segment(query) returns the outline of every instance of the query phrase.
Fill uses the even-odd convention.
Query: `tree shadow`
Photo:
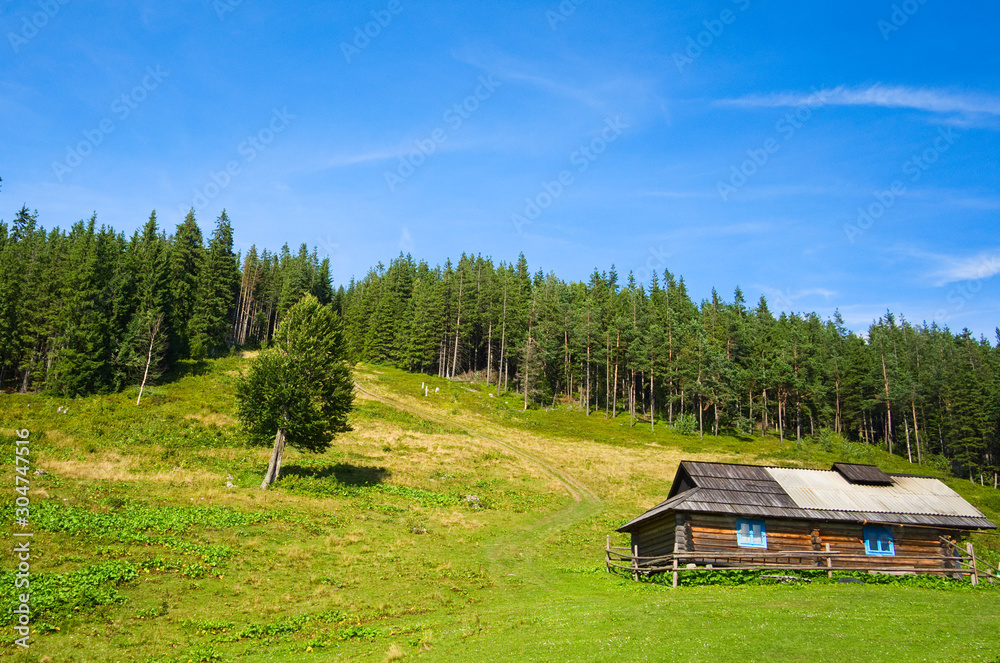
[[[341,484],[355,486],[364,486],[384,483],[391,475],[391,471],[381,467],[358,466],[342,463],[336,465],[319,468],[301,466],[292,464],[282,467],[281,472],[282,476],[298,476],[303,478],[324,479],[332,477]]]
[[[201,360],[178,360],[173,364],[171,368],[160,376],[156,381],[158,385],[172,383],[189,376],[200,376],[206,374],[209,368],[208,362]]]

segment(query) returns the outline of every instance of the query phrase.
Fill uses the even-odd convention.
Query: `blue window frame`
[[[895,556],[894,545],[891,530],[887,527],[875,526],[864,526],[863,532],[866,554],[870,555],[887,556]]]
[[[761,520],[737,519],[736,524],[737,543],[739,547],[767,548],[767,543],[765,522]]]

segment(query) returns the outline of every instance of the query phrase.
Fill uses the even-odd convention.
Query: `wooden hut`
[[[971,546],[963,550],[957,544],[972,531],[996,527],[984,515],[938,479],[924,476],[886,473],[872,465],[835,463],[830,471],[682,461],[666,500],[616,530],[632,535],[629,553],[609,547],[609,568],[624,560],[635,574],[694,568],[715,568],[883,570],[901,572],[965,573],[972,553]]]

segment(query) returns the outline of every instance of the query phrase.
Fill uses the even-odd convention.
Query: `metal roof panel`
[[[893,478],[893,484],[888,486],[851,483],[839,472],[832,471],[780,468],[767,468],[769,472],[799,508],[860,512],[962,516],[977,518],[984,518],[983,514],[939,480],[921,477],[897,476]]]

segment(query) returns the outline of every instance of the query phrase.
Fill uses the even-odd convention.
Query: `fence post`
[[[830,543],[825,543],[825,549],[828,554],[826,559],[827,561],[827,568],[832,570],[828,570],[828,577],[831,578],[833,577],[832,566],[832,558],[829,554],[831,551]]]
[[[678,562],[676,556],[674,556],[672,564],[673,571],[672,572],[672,587],[675,588],[678,586]]]
[[[979,577],[977,563],[972,542],[966,542],[966,550],[970,558],[970,567],[972,571],[971,577],[972,585],[975,586],[979,584]]]
[[[610,573],[610,535],[607,535],[606,542],[605,556],[606,566],[606,572]]]
[[[633,577],[634,581],[638,581],[638,545],[633,545]]]

